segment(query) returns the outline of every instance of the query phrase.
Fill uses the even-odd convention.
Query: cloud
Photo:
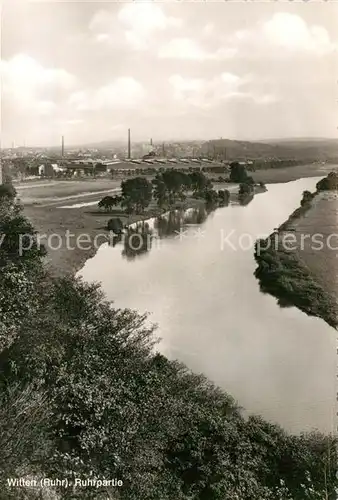
[[[169,78],[169,82],[173,90],[173,98],[177,104],[186,107],[191,107],[206,109],[217,107],[227,102],[240,99],[250,100],[258,104],[268,104],[276,101],[277,97],[272,94],[266,94],[259,92],[255,89],[244,90],[244,86],[249,86],[253,78],[249,75],[241,77],[233,73],[223,72],[223,73],[211,79],[197,78],[188,78],[178,74],[174,74]]]
[[[204,36],[208,36],[213,34],[215,30],[215,27],[213,23],[208,22],[203,28],[202,33]]]
[[[194,39],[187,37],[176,37],[161,46],[158,51],[158,56],[163,59],[205,61],[218,61],[234,59],[236,56],[252,58],[267,57],[282,58],[289,57],[294,53],[322,55],[337,49],[337,45],[332,42],[327,31],[324,27],[315,25],[310,26],[298,15],[280,12],[264,21],[260,21],[250,29],[240,29],[229,35],[220,35],[212,23],[207,23],[199,33],[199,39]],[[210,45],[207,50],[202,44],[202,40],[211,42],[216,49],[211,50]]]
[[[61,68],[46,68],[30,56],[23,54],[19,54],[8,60],[4,60],[0,61],[0,69],[2,93],[6,100],[7,106],[12,110],[20,113],[29,112],[38,115],[47,115],[53,113],[57,107],[54,101],[71,91],[76,83],[76,78],[65,70]]]
[[[8,61],[1,61],[1,75],[4,80],[4,84],[12,85],[16,87],[21,84],[26,87],[34,87],[32,86],[40,87],[44,85],[56,84],[57,85],[64,88],[69,88],[73,86],[75,81],[75,77],[63,69],[55,68],[45,68],[30,56],[23,54],[18,54]]]
[[[99,110],[110,109],[132,109],[137,108],[144,103],[146,94],[144,88],[138,81],[131,77],[120,77],[112,82],[102,86],[95,90],[85,90],[76,92],[71,95],[69,99],[69,104],[77,110],[80,111]]]
[[[333,45],[330,41],[329,35],[325,28],[318,26],[308,26],[304,20],[300,16],[288,13],[276,13],[272,18],[263,24],[263,36],[272,43],[284,49],[309,51],[319,53],[324,53],[333,49]]]
[[[228,73],[224,73],[210,80],[202,79],[195,79],[187,78],[177,74],[171,76],[169,80],[174,92],[174,99],[184,105],[191,105],[195,107],[208,108],[217,105],[220,101],[231,98],[238,94],[241,83],[241,78],[236,75]]]
[[[204,51],[194,40],[187,38],[177,38],[173,39],[165,45],[162,46],[159,51],[159,58],[178,59],[184,59],[201,60],[206,59],[207,55]]]
[[[198,42],[190,38],[174,38],[166,44],[161,47],[158,52],[158,57],[165,59],[180,59],[200,61],[211,60],[220,60],[234,57],[236,55],[237,49],[233,48],[219,47],[216,51],[210,52],[207,51],[198,44]]]
[[[290,57],[292,53],[297,54],[301,53],[306,54],[323,55],[337,49],[337,45],[332,42],[327,31],[324,27],[315,25],[309,25],[299,15],[284,12],[280,12],[275,14],[270,18],[263,22],[258,23],[255,27],[250,30],[239,30],[224,40],[229,46],[235,48],[242,54],[253,54],[255,57],[259,55],[272,55],[282,57]]]
[[[67,125],[75,126],[84,123],[84,120],[80,119],[68,119],[70,120],[66,120],[64,123]]]
[[[172,27],[178,27],[182,25],[182,21],[180,19],[165,15],[162,9],[158,5],[150,3],[139,3],[135,3],[126,4],[119,12],[118,19],[122,24],[136,32],[141,33],[147,33]]]
[[[36,108],[39,115],[47,115],[55,111],[57,107],[54,101],[40,101],[36,103]]]
[[[180,19],[166,15],[160,6],[150,3],[133,2],[122,7],[116,15],[113,11],[103,10],[96,13],[90,23],[89,28],[94,35],[97,42],[112,44],[117,43],[121,46],[121,41],[125,41],[130,48],[134,50],[144,50],[149,48],[155,34],[171,28],[178,28],[183,24]]]

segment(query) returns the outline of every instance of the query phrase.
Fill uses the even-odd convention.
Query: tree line
[[[183,202],[190,194],[193,198],[205,200],[207,204],[212,205],[225,206],[228,202],[231,194],[226,190],[214,190],[211,182],[204,173],[198,171],[185,173],[176,169],[168,169],[162,172],[158,172],[152,181],[140,176],[125,180],[121,184],[121,195],[115,196],[106,196],[99,202],[98,207],[110,212],[114,207],[119,205],[125,210],[127,214],[142,214],[149,206],[153,199],[160,210],[166,210],[171,208],[178,202]]]

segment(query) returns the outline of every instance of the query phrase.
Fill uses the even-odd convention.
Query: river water
[[[268,185],[268,192],[257,195],[246,207],[236,204],[215,210],[208,215],[201,209],[188,211],[184,214],[176,212],[157,220],[150,220],[142,230],[143,238],[133,237],[111,246],[107,244],[100,247],[95,257],[87,261],[80,274],[87,282],[100,281],[107,296],[118,307],[128,307],[143,312],[151,312],[150,320],[158,324],[157,334],[162,339],[157,348],[169,357],[185,362],[191,369],[203,373],[229,393],[250,413],[257,413],[293,432],[298,432],[317,428],[325,433],[335,430],[336,367],[336,332],[320,319],[309,317],[295,308],[280,308],[275,299],[260,292],[258,283],[253,274],[256,267],[253,244],[256,238],[266,236],[277,226],[281,224],[299,204],[302,192],[306,190],[313,191],[318,178],[307,178],[288,183]]]

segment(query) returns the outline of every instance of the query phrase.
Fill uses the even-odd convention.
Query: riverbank
[[[49,249],[47,264],[54,274],[59,275],[74,274],[83,266],[87,259],[94,256],[97,249],[87,242],[95,239],[105,243],[105,229],[108,219],[114,216],[120,217],[123,223],[133,223],[148,218],[159,216],[161,212],[154,204],[142,215],[128,217],[120,211],[115,211],[111,214],[102,213],[94,209],[95,205],[103,195],[116,193],[120,186],[120,181],[109,179],[97,179],[95,180],[67,181],[45,181],[40,183],[34,182],[16,186],[21,200],[24,206],[26,216],[30,219],[39,233],[52,240],[54,246],[48,245]],[[303,177],[311,177],[317,175],[325,175],[324,170],[327,171],[331,167],[324,165],[313,164],[281,169],[271,169],[254,172],[252,174],[256,182],[271,183],[284,182]],[[64,243],[67,232],[71,234],[73,243],[79,236],[87,240],[86,248],[70,248]],[[181,209],[200,207],[203,201],[190,198],[179,205]],[[214,189],[229,189],[233,200],[236,196],[235,191],[226,183],[221,184],[217,183]],[[255,188],[255,194],[259,193],[259,188]],[[61,208],[65,206],[72,208]]]
[[[255,172],[249,172],[256,183],[262,182],[265,184],[269,184],[290,182],[302,178],[326,176],[330,172],[337,169],[337,165],[323,164],[314,163],[312,164],[281,168],[256,170]]]
[[[338,272],[337,221],[338,205],[338,195],[332,191],[322,191],[315,194],[312,200],[296,209],[284,223],[268,239],[258,241],[256,245],[255,258],[258,265],[255,274],[260,283],[261,290],[276,297],[280,306],[296,306],[308,315],[323,318],[331,327],[338,328],[338,285],[336,277]]]
[[[48,206],[30,205],[24,206],[24,213],[32,222],[41,239],[41,244],[47,241],[48,251],[46,263],[52,274],[56,276],[73,275],[82,268],[87,259],[92,258],[96,253],[100,245],[109,241],[109,233],[106,228],[108,220],[114,217],[120,218],[124,226],[163,214],[163,210],[159,209],[154,202],[143,214],[127,215],[118,208],[109,213],[100,211],[95,207],[63,208],[52,205]],[[173,209],[179,209],[198,208],[205,205],[204,200],[191,198],[187,198],[185,201],[176,203]]]
[[[133,224],[144,220],[161,216],[164,211],[158,207],[154,199],[143,214],[134,214],[128,215],[120,208],[111,209],[110,213],[97,209],[97,193],[93,193],[90,196],[86,195],[86,201],[78,201],[73,198],[68,206],[66,200],[62,203],[54,201],[46,203],[29,204],[24,207],[25,214],[33,223],[41,238],[41,243],[45,243],[48,249],[46,263],[53,275],[60,276],[74,274],[82,268],[87,259],[94,257],[100,245],[109,242],[109,233],[107,229],[107,224],[110,218],[119,218],[124,226]],[[170,210],[178,210],[197,209],[206,205],[205,200],[188,196],[186,200],[176,202]],[[255,186],[254,194],[245,197],[239,200],[242,205],[248,204],[253,198],[255,194],[259,194],[266,191],[266,186]],[[238,200],[238,187],[231,194],[231,201]],[[224,189],[224,184],[214,184],[215,190]]]

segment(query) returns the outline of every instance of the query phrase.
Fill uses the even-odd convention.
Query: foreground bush
[[[10,342],[4,342],[0,357],[0,388],[4,411],[0,415],[0,443],[6,452],[0,460],[1,477],[23,473],[59,478],[87,477],[123,479],[123,486],[119,488],[82,489],[73,492],[71,488],[58,490],[59,498],[85,499],[114,498],[130,500],[254,500],[296,500],[333,498],[337,465],[333,438],[320,435],[290,436],[279,427],[256,417],[244,418],[234,400],[203,377],[192,373],[184,365],[169,360],[155,351],[154,329],[146,317],[127,309],[118,309],[106,301],[98,285],[88,285],[72,278],[52,279],[41,271],[30,282],[31,291],[23,292],[27,300],[33,296],[34,314],[21,314],[15,288],[10,290],[19,320],[15,314],[3,323],[3,336],[15,334]],[[23,273],[33,264],[39,268],[41,256],[35,253],[21,265]],[[10,261],[11,251],[5,265],[19,266],[18,260]],[[8,434],[12,421],[17,435]],[[22,388],[22,399],[18,398],[18,388]]]

